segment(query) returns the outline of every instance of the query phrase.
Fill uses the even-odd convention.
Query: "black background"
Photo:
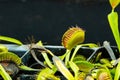
[[[20,40],[24,43],[30,43],[29,39],[27,38],[33,36],[37,43],[37,41],[42,40],[44,44],[53,45],[61,45],[61,39],[63,34],[66,30],[72,26],[76,26],[77,25],[85,30],[86,32],[85,42],[83,43],[92,43],[92,42],[96,43],[100,42],[101,45],[105,40],[110,41],[111,45],[116,45],[111,31],[107,20],[107,14],[110,13],[111,9],[111,6],[110,6],[108,1],[98,1],[91,0],[80,2],[79,1],[79,0],[75,2],[71,0],[72,1],[50,0],[21,0],[23,1],[17,0],[0,0],[0,35],[2,35],[12,37]],[[120,4],[116,9],[120,15]]]

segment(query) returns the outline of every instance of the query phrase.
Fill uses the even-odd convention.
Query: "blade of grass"
[[[0,36],[0,40],[10,42],[20,45],[22,45],[22,42],[14,38],[4,36]]]

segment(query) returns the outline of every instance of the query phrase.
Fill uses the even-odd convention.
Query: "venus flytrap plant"
[[[84,40],[85,35],[85,31],[80,28],[76,26],[77,27],[73,27],[67,30],[64,34],[62,38],[62,44],[66,49],[66,53],[63,55],[59,57],[63,60],[65,57],[65,65],[64,64],[61,64],[62,68],[65,69],[67,71],[66,72],[65,72],[62,72],[62,74],[65,74],[65,75],[63,76],[68,76],[68,75],[66,75],[66,73],[67,72],[69,71],[67,70],[66,69],[65,67],[66,66],[64,65],[69,66],[72,70],[74,73],[74,77],[73,78],[74,80],[78,80],[78,77],[79,73],[78,75],[79,70],[78,65],[76,65],[73,61],[75,56],[80,48],[84,46],[85,47],[86,46],[91,48],[95,47],[99,47],[95,44],[91,43],[86,44],[82,44],[78,45],[78,44],[83,42]],[[60,71],[62,71],[60,67],[57,66],[58,70],[60,69]],[[74,51],[72,54],[71,51],[74,47]],[[55,57],[57,56],[53,57],[54,60],[58,58]],[[72,75],[70,79],[71,80],[72,80]],[[67,77],[68,79],[70,76],[70,73],[69,76],[69,77]],[[70,60],[70,56],[71,54],[71,58]]]
[[[109,0],[110,4],[112,8],[112,10],[110,14],[108,14],[108,20],[112,31],[116,42],[118,47],[119,53],[120,51],[120,35],[118,25],[118,13],[114,11],[117,6],[119,5],[120,1],[120,0]],[[115,80],[119,80],[120,74],[120,63],[117,59],[116,62],[114,64],[116,65],[117,62],[118,64],[116,68],[114,79]],[[119,58],[118,57],[118,59],[119,59]]]
[[[62,38],[62,45],[66,48],[66,52],[62,57],[63,60],[65,56],[65,65],[67,65],[70,57],[71,50],[78,44],[83,42],[85,37],[85,31],[77,26],[75,27],[73,27],[67,30],[64,34]]]

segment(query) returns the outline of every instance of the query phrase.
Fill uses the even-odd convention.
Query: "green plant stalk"
[[[70,53],[70,50],[66,50],[65,54],[64,54],[61,56],[59,56],[61,60],[65,60],[63,59],[67,56],[66,55]]]
[[[119,62],[116,68],[114,79],[115,80],[119,80],[120,74],[120,62]]]
[[[74,61],[73,60],[77,52],[82,46],[83,45],[78,45],[75,49],[73,53],[70,61]]]
[[[4,80],[12,80],[12,79],[9,74],[5,71],[1,64],[0,65],[0,73]]]
[[[62,60],[64,60],[65,57],[65,64],[66,66],[68,62],[70,57],[71,50],[66,49],[65,55],[64,53],[61,57],[60,55],[59,58]]]
[[[65,58],[65,65],[67,65],[69,61],[70,57],[71,50],[68,50],[68,48],[65,54],[66,55]]]

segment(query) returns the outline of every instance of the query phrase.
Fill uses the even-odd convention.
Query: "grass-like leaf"
[[[13,43],[20,45],[22,45],[22,42],[14,38],[4,36],[0,36],[0,40],[3,41],[5,41]]]

